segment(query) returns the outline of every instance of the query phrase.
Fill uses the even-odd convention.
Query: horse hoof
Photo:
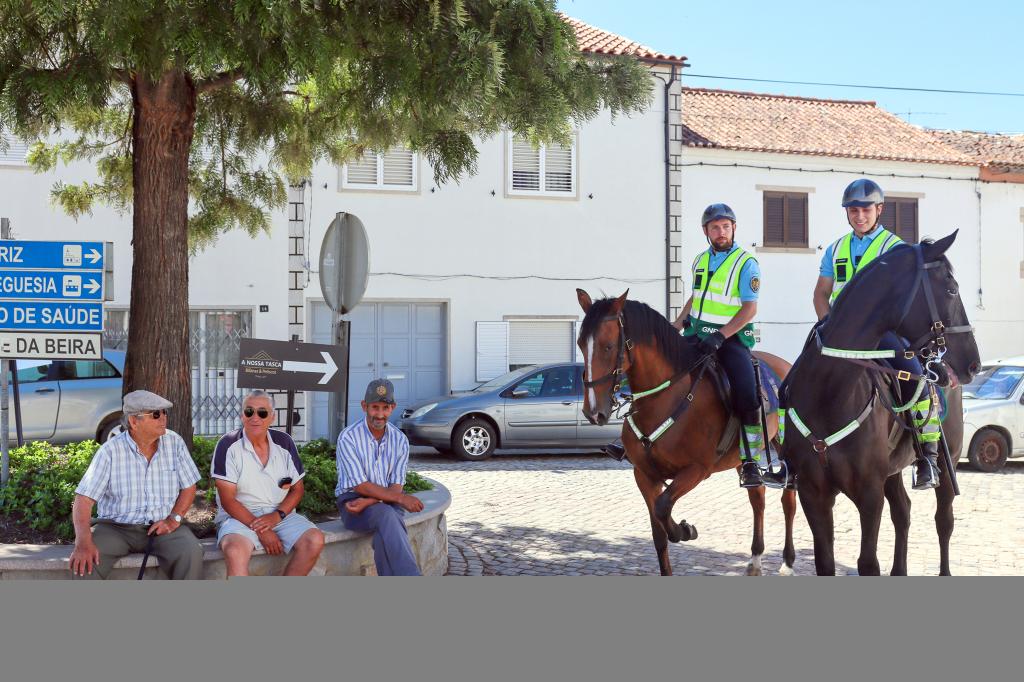
[[[746,576],[760,576],[763,574],[760,566],[757,566],[753,564],[748,564],[746,571]]]
[[[682,527],[672,524],[674,525],[665,528],[667,537],[670,542],[677,543],[684,539],[684,531]]]
[[[695,526],[682,522],[684,523],[680,524],[682,532],[682,540],[687,541],[695,540],[698,536],[698,532]]]
[[[790,576],[794,575],[794,571],[792,567],[786,564],[782,564],[779,569],[778,575],[783,576]]]

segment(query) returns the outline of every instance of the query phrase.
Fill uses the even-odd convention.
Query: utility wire
[[[778,84],[787,84],[867,89],[935,93],[1014,97],[1024,97],[1024,93],[989,91],[979,91],[891,86],[852,84],[765,79],[685,73],[683,78],[701,78],[745,81]]]
[[[426,281],[442,281],[451,279],[462,278],[503,281],[524,280],[562,281],[577,282],[587,282],[595,280],[607,280],[626,283],[645,283],[664,282],[664,277],[648,278],[635,278],[627,279],[605,275],[573,277],[555,277],[535,275],[503,276],[492,276],[468,273],[452,274],[423,274],[392,272],[371,272],[371,276],[393,276]]]

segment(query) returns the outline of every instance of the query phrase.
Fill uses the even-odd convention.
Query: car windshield
[[[525,366],[517,369],[482,384],[473,389],[472,392],[486,392],[500,388],[535,369],[535,366]]]
[[[995,400],[1008,398],[1012,394],[1024,375],[1024,367],[1014,366],[991,366],[986,368],[964,387],[963,397]]]

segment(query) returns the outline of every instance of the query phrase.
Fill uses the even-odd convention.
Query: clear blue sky
[[[696,1],[692,0],[558,0],[559,9],[595,26],[640,42],[663,53],[685,55],[692,66],[684,71],[684,85],[838,99],[870,100],[910,122],[932,128],[1024,133],[1024,97],[1000,97],[825,87],[686,77],[687,73],[783,80],[1024,93],[1024,2],[1016,0],[931,1],[904,0],[843,2],[784,0],[773,3],[749,0]]]

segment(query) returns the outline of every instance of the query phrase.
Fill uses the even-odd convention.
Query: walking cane
[[[152,551],[156,535],[151,533],[148,537],[146,548],[145,548],[141,565],[137,580],[143,580],[143,577],[149,557]],[[151,526],[154,522],[150,521],[147,524]]]

